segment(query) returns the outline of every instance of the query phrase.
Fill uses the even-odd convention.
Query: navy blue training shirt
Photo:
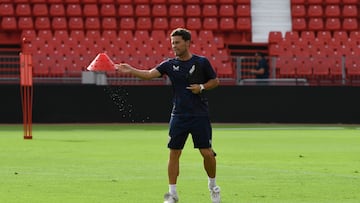
[[[184,61],[179,60],[175,58],[168,59],[159,64],[156,68],[162,75],[166,74],[171,81],[174,93],[173,103],[172,116],[207,116],[209,112],[208,111],[208,103],[207,99],[204,94],[193,94],[191,90],[185,89],[192,84],[201,84],[205,83],[209,80],[217,77],[215,72],[213,68],[207,58],[193,54],[191,59]]]

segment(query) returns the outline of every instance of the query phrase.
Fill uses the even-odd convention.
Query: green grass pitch
[[[167,124],[158,124],[60,125],[33,125],[33,140],[23,140],[22,125],[0,125],[0,202],[13,203],[46,203],[50,202],[103,203],[158,203],[163,201],[163,194],[168,191],[167,174],[167,166],[168,150],[166,146],[168,138]],[[213,124],[214,148],[218,155],[217,182],[222,189],[222,203],[296,203],[326,203],[337,202],[341,203],[360,202],[360,126],[324,125],[232,125]],[[203,169],[201,155],[193,147],[192,142],[189,138],[181,158],[180,175],[178,181],[178,190],[181,203],[205,203],[210,202],[206,175]]]

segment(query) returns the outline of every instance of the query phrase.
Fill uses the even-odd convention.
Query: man
[[[257,79],[268,79],[269,77],[269,67],[267,62],[263,53],[259,52],[258,51],[255,55],[256,61],[257,61],[257,65],[256,68],[251,70],[252,73],[255,74]]]
[[[180,201],[176,189],[177,178],[179,174],[179,159],[188,135],[191,133],[194,145],[194,148],[198,148],[203,158],[204,167],[208,177],[208,185],[211,197],[213,203],[220,203],[220,189],[216,184],[216,164],[215,153],[212,148],[212,129],[208,113],[208,104],[203,92],[218,87],[219,81],[214,70],[206,57],[195,55],[190,52],[191,36],[190,31],[183,28],[177,28],[170,34],[172,48],[176,57],[165,60],[154,68],[150,70],[139,70],[125,63],[117,64],[116,69],[124,73],[129,73],[141,79],[150,79],[160,77],[165,73],[170,79],[174,90],[173,107],[169,126],[169,138],[168,147],[170,150],[168,165],[169,192],[164,195],[164,203],[174,203]]]

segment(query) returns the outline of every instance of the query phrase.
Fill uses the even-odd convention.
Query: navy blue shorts
[[[212,129],[209,117],[205,116],[191,116],[193,117],[172,116],[170,120],[169,139],[168,148],[173,149],[183,149],[186,141],[189,134],[191,133],[194,146],[194,148],[211,148],[212,144]]]

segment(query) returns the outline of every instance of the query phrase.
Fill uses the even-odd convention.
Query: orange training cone
[[[96,57],[87,68],[87,70],[92,71],[114,71],[115,69],[115,65],[112,60],[108,57],[106,53],[99,53]]]

